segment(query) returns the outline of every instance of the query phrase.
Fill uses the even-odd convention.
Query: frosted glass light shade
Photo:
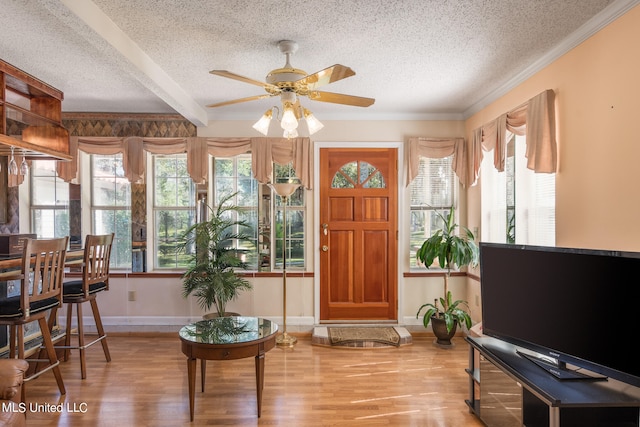
[[[264,114],[253,126],[254,129],[266,136],[268,133],[270,122],[272,118],[272,113],[273,115],[271,108],[264,113]]]
[[[290,131],[296,129],[298,125],[298,123],[292,108],[289,106],[284,108],[284,110],[281,122],[281,127],[286,130]]]
[[[288,138],[286,139],[294,138],[298,137],[299,133],[298,135],[297,129],[292,129],[294,130],[284,130],[283,137]]]
[[[311,135],[315,133],[324,127],[324,126],[308,109],[304,109],[304,116],[308,126],[309,134]]]
[[[300,187],[300,183],[287,182],[283,183],[272,183],[268,185],[281,197],[289,197]]]

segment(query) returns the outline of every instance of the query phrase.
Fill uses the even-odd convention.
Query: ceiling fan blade
[[[211,108],[219,107],[222,106],[235,104],[245,102],[262,99],[267,98],[272,96],[274,95],[267,94],[263,94],[265,95],[260,95],[243,98],[212,104],[206,105],[206,107]]]
[[[278,87],[265,82],[260,81],[246,77],[224,70],[213,70],[209,73],[216,75],[224,77],[259,86],[271,91],[279,91]]]
[[[306,76],[295,83],[306,84],[309,90],[314,90],[321,86],[332,83],[351,76],[355,75],[355,72],[349,67],[338,64],[332,66],[312,74]]]
[[[356,106],[363,107],[367,107],[375,103],[375,98],[368,98],[342,94],[329,92],[317,91],[313,91],[308,94],[308,98],[314,101],[326,102],[333,103]]]

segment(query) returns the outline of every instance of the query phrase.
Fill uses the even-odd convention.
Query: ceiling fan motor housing
[[[267,75],[265,79],[267,83],[282,87],[293,87],[293,83],[298,80],[307,76],[306,72],[300,69],[292,68],[281,68],[273,70]]]
[[[295,82],[307,76],[307,73],[303,70],[292,67],[290,63],[290,57],[298,50],[298,45],[295,41],[289,40],[282,40],[278,42],[279,49],[286,57],[286,64],[281,68],[275,69],[269,72],[265,79],[267,83],[271,84],[278,87],[283,91],[292,91],[301,94],[300,91],[306,92],[306,85],[300,84],[302,83],[296,84]]]

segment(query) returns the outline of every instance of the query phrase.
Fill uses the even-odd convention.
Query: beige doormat
[[[392,346],[399,346],[401,341],[400,336],[394,327],[351,327],[327,327],[328,332],[329,342],[331,346],[353,347],[369,347]]]

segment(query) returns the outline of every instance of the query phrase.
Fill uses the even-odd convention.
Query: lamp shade
[[[311,135],[315,133],[324,127],[324,126],[308,109],[304,109],[304,115],[310,135]]]
[[[281,126],[284,130],[288,130],[290,131],[296,129],[298,125],[298,123],[294,112],[290,105],[285,106],[281,122]]]
[[[266,136],[268,133],[270,122],[272,118],[272,113],[273,115],[271,108],[264,113],[264,114],[253,126],[254,129]]]
[[[285,182],[281,183],[274,183],[268,184],[279,196],[284,197],[289,197],[300,187],[300,183],[296,182]]]
[[[294,129],[290,130],[284,130],[283,137],[288,138],[286,139],[294,138],[298,137],[299,133],[298,135],[297,129]]]

